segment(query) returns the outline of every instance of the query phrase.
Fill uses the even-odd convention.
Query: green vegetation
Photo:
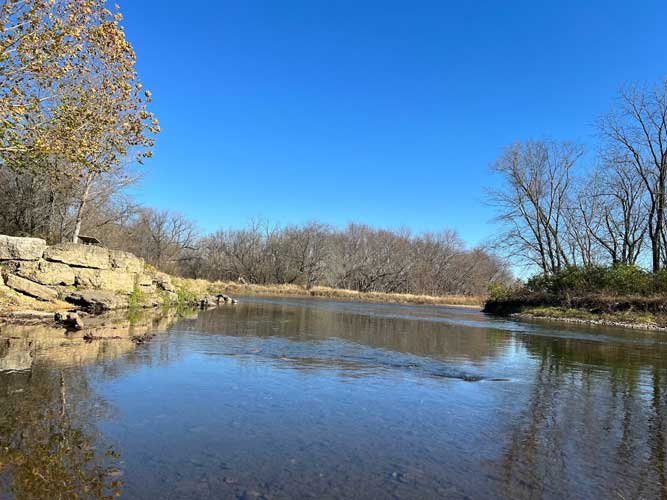
[[[526,287],[528,291],[556,294],[602,293],[612,295],[635,295],[648,296],[667,293],[667,271],[648,272],[635,265],[617,265],[615,266],[600,266],[570,267],[555,273],[537,275],[528,280]]]
[[[182,307],[197,301],[198,296],[196,292],[190,289],[183,287],[179,287],[177,290],[177,306]]]
[[[511,287],[494,287],[485,306],[485,311],[500,314],[513,314],[517,313],[552,319],[570,319],[596,322],[638,324],[661,326],[667,325],[667,271],[650,272],[633,265],[617,265],[608,267],[602,266],[570,267],[555,273],[538,275],[531,278],[525,284]]]
[[[128,305],[130,310],[135,310],[143,306],[145,299],[144,295],[138,287],[135,287],[131,293],[128,298]]]
[[[634,311],[620,311],[613,313],[602,313],[596,314],[587,310],[570,308],[554,307],[527,307],[521,313],[527,315],[537,318],[542,318],[560,320],[579,320],[592,323],[599,322],[608,324],[613,323],[619,323],[631,325],[646,325],[665,326],[664,319],[651,313]]]

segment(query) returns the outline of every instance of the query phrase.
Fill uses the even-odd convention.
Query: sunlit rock
[[[111,264],[114,269],[119,269],[134,273],[140,273],[144,271],[145,265],[144,260],[130,253],[117,250],[110,250],[109,252]]]
[[[47,248],[44,252],[44,257],[46,260],[64,263],[72,266],[99,269],[111,269],[111,263],[109,250],[105,248],[97,246],[71,243],[62,243]]]
[[[15,275],[9,274],[5,278],[5,284],[11,289],[43,301],[49,301],[56,300],[58,296],[56,290]]]
[[[4,235],[0,235],[0,260],[37,260],[41,258],[46,248],[46,241],[38,238],[29,238],[13,237]]]
[[[66,286],[73,285],[75,281],[75,275],[73,270],[68,265],[61,263],[42,260],[38,261],[29,261],[21,262],[16,269],[15,274],[43,285],[61,285]]]

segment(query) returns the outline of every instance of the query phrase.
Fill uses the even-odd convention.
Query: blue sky
[[[146,205],[180,211],[195,220],[203,231],[244,226],[251,217],[263,216],[285,224],[315,219],[338,226],[354,221],[385,227],[407,226],[417,231],[454,228],[471,244],[481,243],[494,233],[493,210],[484,204],[484,189],[495,183],[487,168],[504,146],[516,140],[550,137],[595,144],[594,120],[609,107],[620,84],[632,82],[656,82],[667,73],[667,4],[664,0],[518,1],[384,1],[266,0],[210,1],[122,0],[127,35],[137,51],[139,75],[154,95],[154,109],[163,129],[136,195]]]

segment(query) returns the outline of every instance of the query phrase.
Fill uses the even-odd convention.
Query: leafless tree
[[[641,181],[646,192],[647,230],[651,248],[651,263],[654,272],[660,270],[666,259],[663,250],[665,246],[665,215],[667,179],[667,79],[654,88],[635,86],[622,89],[617,102],[611,111],[600,120],[599,127],[602,135],[606,140],[606,155],[617,169],[625,168],[633,172]]]
[[[141,209],[140,213],[130,226],[131,245],[129,249],[157,267],[166,271],[177,272],[181,263],[186,258],[183,253],[187,250],[194,250],[197,239],[197,233],[194,223],[181,214],[165,210],[159,211],[151,209]]]
[[[498,244],[511,256],[526,259],[539,267],[545,273],[555,272],[573,263],[567,247],[567,222],[566,211],[569,206],[573,177],[573,169],[583,154],[582,146],[568,142],[540,141],[529,141],[510,145],[493,165],[493,170],[501,176],[503,187],[490,192],[492,202],[499,210],[498,220],[505,227]]]

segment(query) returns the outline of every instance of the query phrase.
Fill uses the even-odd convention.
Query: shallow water
[[[497,319],[466,309],[250,298],[237,305],[195,313],[192,317],[154,316],[130,323],[105,320],[95,329],[97,340],[88,343],[79,335],[37,327],[0,326],[0,496],[11,498],[67,498],[77,491],[90,498],[117,493],[126,498],[552,498],[667,498],[666,442],[667,404],[667,335],[614,329],[573,327],[554,323],[522,323]],[[149,343],[135,344],[130,337],[147,332],[158,333]]]

